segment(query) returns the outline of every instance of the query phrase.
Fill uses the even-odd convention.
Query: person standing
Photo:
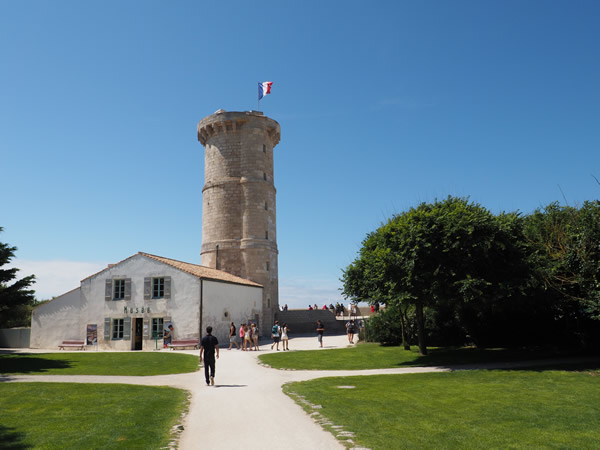
[[[318,319],[316,329],[318,337],[318,341],[320,345],[320,347],[323,347],[323,336],[325,329],[321,321],[319,320]]]
[[[244,326],[244,337],[243,348],[247,351],[252,351],[252,340],[251,329],[250,325],[246,324]]]
[[[349,344],[354,344],[353,340],[355,332],[355,327],[354,320],[349,320],[346,324],[347,333],[348,339]]]
[[[279,346],[281,329],[278,321],[274,321],[276,322],[272,328],[272,333],[273,343],[271,347],[271,351],[276,344],[277,350],[278,352],[279,350]]]
[[[289,330],[287,326],[287,323],[284,323],[281,328],[282,333],[281,338],[283,349],[284,351],[288,350],[289,352],[289,339],[288,334]]]
[[[245,351],[246,350],[244,346],[244,328],[246,324],[244,323],[243,322],[240,326],[239,331],[240,339],[241,343],[242,351]]]
[[[233,345],[235,344],[239,351],[240,347],[240,346],[237,341],[236,328],[233,322],[230,323],[229,338],[230,343],[229,346],[229,350],[231,350]]]
[[[215,369],[215,351],[216,353],[216,358],[219,359],[219,352],[218,339],[212,335],[212,326],[207,326],[206,331],[207,335],[202,338],[199,359],[202,363],[204,355],[204,361],[205,377],[207,385],[214,385]]]
[[[259,332],[258,328],[255,323],[252,323],[251,331],[252,341],[254,345],[254,349],[255,351],[259,351],[259,345],[258,347],[259,339]]]

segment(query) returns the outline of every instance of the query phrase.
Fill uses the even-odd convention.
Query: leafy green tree
[[[341,280],[343,284],[342,293],[345,297],[355,302],[367,302],[371,304],[379,303],[388,305],[388,313],[369,320],[370,328],[368,339],[390,344],[401,340],[405,350],[410,350],[410,333],[409,310],[414,309],[410,303],[404,302],[395,289],[395,283],[387,277],[390,250],[385,242],[383,233],[378,230],[367,235],[360,250],[360,256],[343,271],[343,275]],[[392,338],[393,333],[396,337]]]
[[[15,268],[5,269],[1,268],[11,261],[17,248],[0,242],[0,328],[7,328],[30,325],[31,308],[35,304],[34,291],[28,289],[34,282],[36,276],[32,275],[13,282],[17,275],[19,269]],[[4,230],[0,227],[0,232]]]
[[[597,331],[600,318],[600,201],[586,201],[580,208],[561,206],[556,202],[536,211],[527,217],[525,231],[530,243],[536,267],[547,291],[546,297],[554,310],[556,320],[564,325],[567,337],[577,337],[581,344],[586,345],[586,341]]]
[[[359,256],[343,274],[344,294],[358,299],[387,298],[387,303],[396,306],[413,305],[415,317],[419,350],[422,355],[427,353],[425,321],[425,308],[436,310],[443,308],[456,311],[459,321],[477,345],[485,344],[481,338],[486,330],[480,324],[494,320],[494,308],[510,297],[522,298],[530,276],[526,260],[526,248],[521,238],[522,220],[518,214],[503,214],[497,217],[479,205],[462,198],[449,197],[445,200],[422,204],[390,219],[364,241]]]

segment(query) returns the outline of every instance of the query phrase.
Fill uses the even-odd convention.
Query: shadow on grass
[[[7,427],[0,425],[0,448],[8,450],[19,450],[31,448],[31,446],[24,444],[25,434],[17,431],[13,428]]]
[[[43,374],[47,371],[53,369],[66,369],[72,366],[70,362],[63,360],[55,360],[24,354],[0,354],[0,373],[5,374]]]
[[[483,369],[489,368],[496,370],[535,370],[539,371],[556,370],[579,371],[598,371],[600,367],[600,355],[594,355],[574,351],[567,349],[541,349],[531,350],[456,348],[430,349],[429,355],[419,356],[411,361],[397,363],[397,367],[419,366],[455,367],[460,366],[479,366]]]

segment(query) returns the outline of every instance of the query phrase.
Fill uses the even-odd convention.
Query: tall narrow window
[[[268,239],[268,231],[265,231],[265,239],[269,240]]]
[[[115,281],[114,279],[114,284],[113,299],[116,300],[123,300],[125,297],[125,280],[123,279],[116,279]]]
[[[268,210],[268,205],[266,201],[265,200],[264,209],[267,210]]]
[[[123,339],[124,331],[124,319],[114,319],[112,325],[112,338],[113,340],[118,339]]]
[[[153,318],[152,321],[152,339],[159,339],[163,337],[164,329],[164,323],[163,318]]]
[[[265,173],[263,173],[263,177],[266,182],[267,179],[267,174]]]
[[[152,298],[156,299],[165,297],[164,296],[165,279],[163,278],[153,278],[152,281],[153,287],[153,291]]]
[[[266,262],[266,270],[268,271],[270,270],[270,266],[269,262]]]
[[[263,144],[263,152],[266,153],[266,146],[267,145]]]

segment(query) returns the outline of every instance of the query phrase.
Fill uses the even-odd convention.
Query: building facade
[[[262,311],[263,288],[259,284],[219,270],[140,252],[81,281],[81,286],[33,309],[30,348],[54,348],[66,340],[85,340],[103,350],[151,350],[162,348],[164,331],[172,326],[172,339],[201,338],[207,325],[213,326],[213,333],[223,345],[228,342],[229,323],[233,321],[238,327],[241,322],[258,321]]]
[[[201,259],[202,265],[224,271],[255,282],[263,286],[261,326],[264,332],[271,323],[279,309],[278,284],[278,257],[276,223],[276,191],[274,183],[274,149],[280,139],[280,124],[258,112],[228,112],[221,110],[201,120],[198,125],[198,139],[205,148],[205,183],[203,189],[203,213]]]

